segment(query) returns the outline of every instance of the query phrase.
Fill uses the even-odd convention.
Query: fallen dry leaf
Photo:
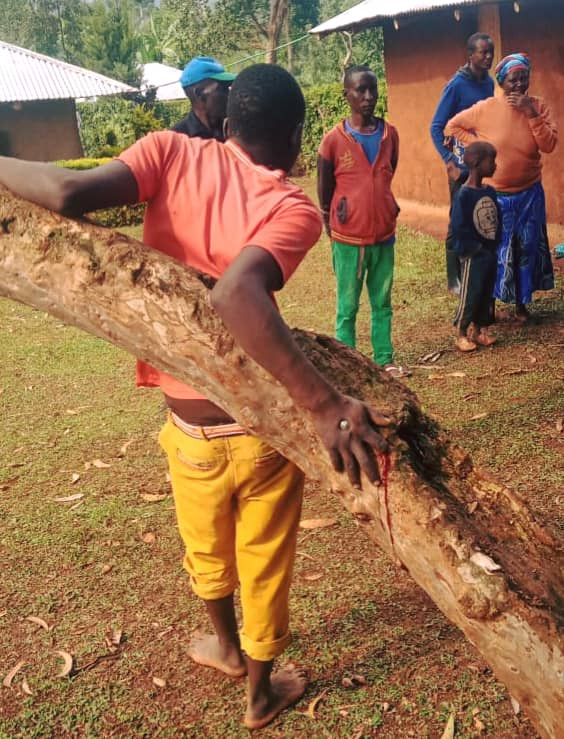
[[[143,534],[142,534],[141,538],[144,543],[149,544],[153,544],[156,540],[156,535],[152,532],[147,532]]]
[[[113,629],[111,632],[107,633],[104,640],[107,647],[110,651],[115,652],[120,645],[123,633],[121,629]]]
[[[333,518],[316,518],[312,519],[302,519],[299,524],[300,528],[307,529],[313,529],[329,527],[338,524],[337,520]]]
[[[50,631],[50,628],[46,621],[38,617],[32,615],[27,617],[26,616],[26,620],[31,622],[39,626],[47,631]]]
[[[444,731],[440,739],[454,739],[455,717],[454,711],[450,716],[448,720]]]
[[[315,712],[318,706],[321,701],[325,696],[327,692],[327,689],[325,689],[309,703],[306,713],[311,719],[317,719]]]
[[[104,564],[102,568],[102,574],[108,574],[113,569],[113,565],[111,564]]]
[[[354,675],[350,677],[344,677],[341,682],[341,685],[345,688],[352,689],[356,689],[361,687],[366,686],[367,682],[365,678],[361,675]]]
[[[475,511],[478,505],[478,501],[474,501],[469,504],[468,503],[467,509],[470,514],[473,514]]]
[[[303,552],[297,551],[296,550],[296,555],[299,556],[303,557],[311,561],[315,561],[315,558],[308,554]]]
[[[17,476],[7,480],[0,484],[0,491],[4,491],[9,489],[19,478],[19,476]]]
[[[147,502],[159,502],[164,500],[167,498],[167,494],[141,494],[141,498]]]
[[[470,421],[479,420],[484,418],[488,416],[488,413],[486,412],[482,412],[484,413],[480,413],[473,416],[469,419]]]
[[[520,712],[520,703],[515,699],[511,696],[510,695],[510,699],[513,710],[515,715],[518,715]]]
[[[84,497],[85,493],[78,493],[73,495],[54,498],[53,500],[54,502],[63,503],[71,502],[79,500]]]
[[[111,467],[111,464],[103,462],[103,461],[99,459],[95,459],[91,463],[93,467],[95,467],[99,469],[107,468]]]
[[[129,447],[133,441],[133,439],[129,440],[123,444],[119,451],[118,456],[122,457],[125,456]]]
[[[16,663],[16,665],[8,672],[3,681],[3,686],[9,688],[12,686],[12,682],[15,676],[24,665],[26,664],[24,660],[21,660]]]
[[[562,433],[564,429],[564,420],[563,418],[559,418],[556,422],[555,427],[558,433]]]
[[[166,687],[166,680],[162,678],[158,677],[153,677],[152,680],[153,684],[158,687],[162,688]]]
[[[30,696],[34,695],[33,694],[25,677],[24,677],[21,684],[21,688],[22,692]]]
[[[57,676],[58,677],[64,677],[68,676],[71,672],[73,668],[73,658],[71,654],[63,650],[55,650],[55,654],[62,658],[64,662],[63,666]]]
[[[423,363],[428,362],[436,362],[441,356],[442,352],[440,351],[433,351],[425,355],[419,360]]]
[[[71,484],[74,484],[80,480],[80,474],[76,473],[73,473],[71,479]]]
[[[307,581],[313,582],[323,578],[324,574],[322,572],[318,572],[312,573],[314,572],[310,573],[306,573],[302,574],[302,578]]]
[[[121,642],[123,634],[123,630],[121,629],[113,629],[109,637],[111,642],[114,646],[119,646]]]

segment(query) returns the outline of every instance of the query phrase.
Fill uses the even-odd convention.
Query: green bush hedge
[[[310,87],[304,90],[304,95],[306,102],[306,119],[303,134],[302,150],[296,168],[300,174],[313,172],[316,165],[318,147],[324,134],[339,122],[349,115],[350,109],[343,95],[342,84],[335,83]],[[381,96],[378,101],[375,115],[384,117],[386,111],[385,96]]]
[[[113,156],[150,131],[168,129],[186,115],[189,110],[189,100],[157,101],[150,107],[118,98],[107,98],[91,103],[82,103],[78,105],[81,122],[81,136],[86,157]],[[304,88],[307,110],[303,136],[302,152],[294,171],[300,174],[311,173],[315,167],[318,146],[323,135],[339,121],[348,115],[349,109],[342,93],[342,84],[336,83]],[[375,114],[384,116],[386,111],[385,84],[381,84],[381,94]]]

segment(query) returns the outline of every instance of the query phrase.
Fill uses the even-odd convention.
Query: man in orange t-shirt
[[[325,380],[301,352],[277,310],[272,294],[281,288],[318,237],[322,226],[314,204],[285,177],[299,153],[306,104],[298,84],[286,71],[273,65],[256,65],[243,71],[234,82],[228,105],[228,144],[193,139],[171,132],[151,133],[112,162],[93,170],[77,172],[46,165],[0,157],[0,182],[21,196],[59,212],[75,215],[109,206],[148,201],[144,237],[147,244],[218,279],[211,292],[211,302],[240,346],[287,388],[295,403],[309,412],[337,471],[346,471],[353,485],[361,486],[361,469],[371,483],[380,479],[375,455],[387,447],[377,428],[390,421],[354,398],[342,395]],[[193,389],[142,363],[138,369],[138,383],[162,387],[170,416],[159,437],[168,457],[180,531],[186,546],[185,564],[195,592],[203,599],[216,634],[195,636],[189,650],[193,660],[233,676],[248,674],[248,698],[244,723],[250,729],[262,727],[303,694],[307,681],[305,671],[291,667],[272,673],[273,662],[289,642],[288,601],[304,474],[265,443],[248,434],[221,409]],[[238,632],[232,594],[240,582],[243,626]]]

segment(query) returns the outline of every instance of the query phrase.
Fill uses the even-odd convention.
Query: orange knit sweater
[[[551,153],[557,144],[557,128],[548,108],[542,99],[533,97],[538,116],[534,118],[527,118],[525,114],[514,109],[504,96],[487,99],[456,115],[448,122],[445,131],[445,135],[456,136],[465,146],[477,140],[486,141],[494,145],[497,150],[497,168],[493,177],[487,181],[498,191],[513,193],[523,191],[541,180],[541,153]]]

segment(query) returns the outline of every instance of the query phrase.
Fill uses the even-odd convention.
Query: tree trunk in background
[[[287,46],[286,50],[287,52],[287,63],[286,67],[288,72],[292,75],[294,71],[293,66],[293,61],[294,57],[292,41],[291,36],[291,15],[290,8],[286,14],[284,25],[285,35]]]
[[[290,0],[270,0],[270,14],[267,29],[267,46],[265,59],[266,63],[270,63],[275,64],[277,60],[277,55],[276,48],[279,44],[280,35],[286,19],[289,13]]]
[[[346,478],[334,472],[307,413],[295,406],[284,388],[252,360],[235,343],[209,305],[207,289],[193,272],[175,261],[124,236],[87,223],[71,221],[0,191],[0,294],[25,303],[112,342],[197,388],[252,432],[259,435],[302,468],[309,477],[330,487],[375,542],[403,565],[449,619],[458,625],[486,660],[544,737],[563,737],[564,695],[564,664],[562,652],[563,553],[550,532],[539,525],[520,498],[476,469],[468,455],[453,445],[435,422],[421,412],[416,395],[381,371],[369,359],[327,337],[294,330],[295,340],[320,371],[340,390],[363,399],[396,419],[388,434],[393,456],[387,489],[365,483],[363,491],[354,490]]]

